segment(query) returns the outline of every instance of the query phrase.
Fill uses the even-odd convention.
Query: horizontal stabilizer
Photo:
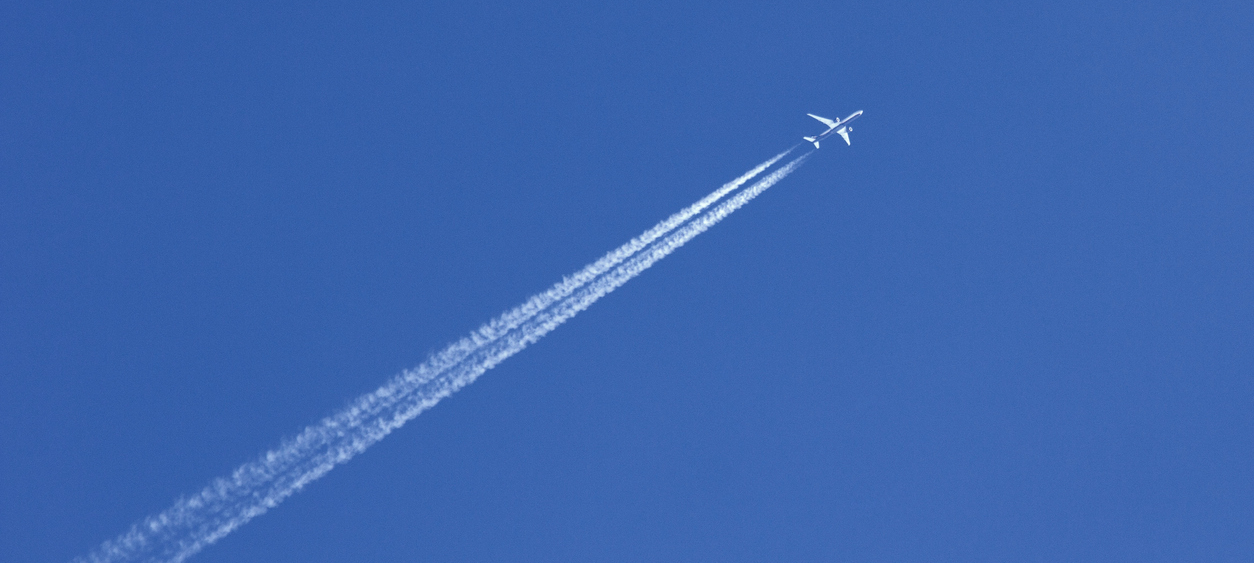
[[[816,148],[819,148],[819,143],[816,139],[816,137],[806,136],[807,137],[803,137],[803,139],[814,144]]]

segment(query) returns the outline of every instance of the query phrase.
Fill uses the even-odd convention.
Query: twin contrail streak
[[[420,366],[400,374],[375,391],[358,398],[350,406],[303,430],[300,434],[222,478],[191,497],[182,498],[170,508],[133,525],[129,531],[76,561],[99,563],[129,561],[180,562],[283,501],[303,487],[364,450],[504,360],[512,356],[718,222],[791,173],[808,158],[809,153],[795,159],[705,213],[701,213],[790,153],[795,147],[763,163],[589,265],[432,356]]]

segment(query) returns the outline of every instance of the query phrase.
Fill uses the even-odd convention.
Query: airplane
[[[824,132],[816,136],[812,136],[802,137],[807,141],[813,143],[817,149],[820,145],[820,141],[834,133],[838,134],[846,141],[847,145],[851,145],[849,134],[852,130],[852,126],[844,125],[862,115],[863,111],[859,110],[841,120],[834,121],[829,119],[812,114],[807,115],[827,125],[828,129]]]

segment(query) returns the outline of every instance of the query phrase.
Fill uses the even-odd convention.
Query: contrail
[[[355,400],[350,406],[314,425],[226,477],[218,479],[196,495],[178,500],[173,507],[133,525],[129,531],[76,561],[92,562],[144,561],[179,562],[196,553],[351,458],[507,358],[520,351],[740,207],[802,165],[809,153],[792,161],[691,222],[684,223],[754,177],[795,149],[791,148],[760,165],[543,292],[497,318],[433,356],[417,368],[402,373],[377,390]]]

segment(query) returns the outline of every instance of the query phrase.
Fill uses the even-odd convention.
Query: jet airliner
[[[816,136],[812,136],[802,137],[807,141],[813,143],[817,149],[820,145],[820,141],[828,137],[834,133],[840,135],[849,146],[851,144],[849,134],[852,130],[851,126],[845,125],[861,115],[864,111],[860,110],[851,114],[842,120],[835,121],[812,114],[806,114],[811,117],[827,125],[828,129],[824,132]]]

